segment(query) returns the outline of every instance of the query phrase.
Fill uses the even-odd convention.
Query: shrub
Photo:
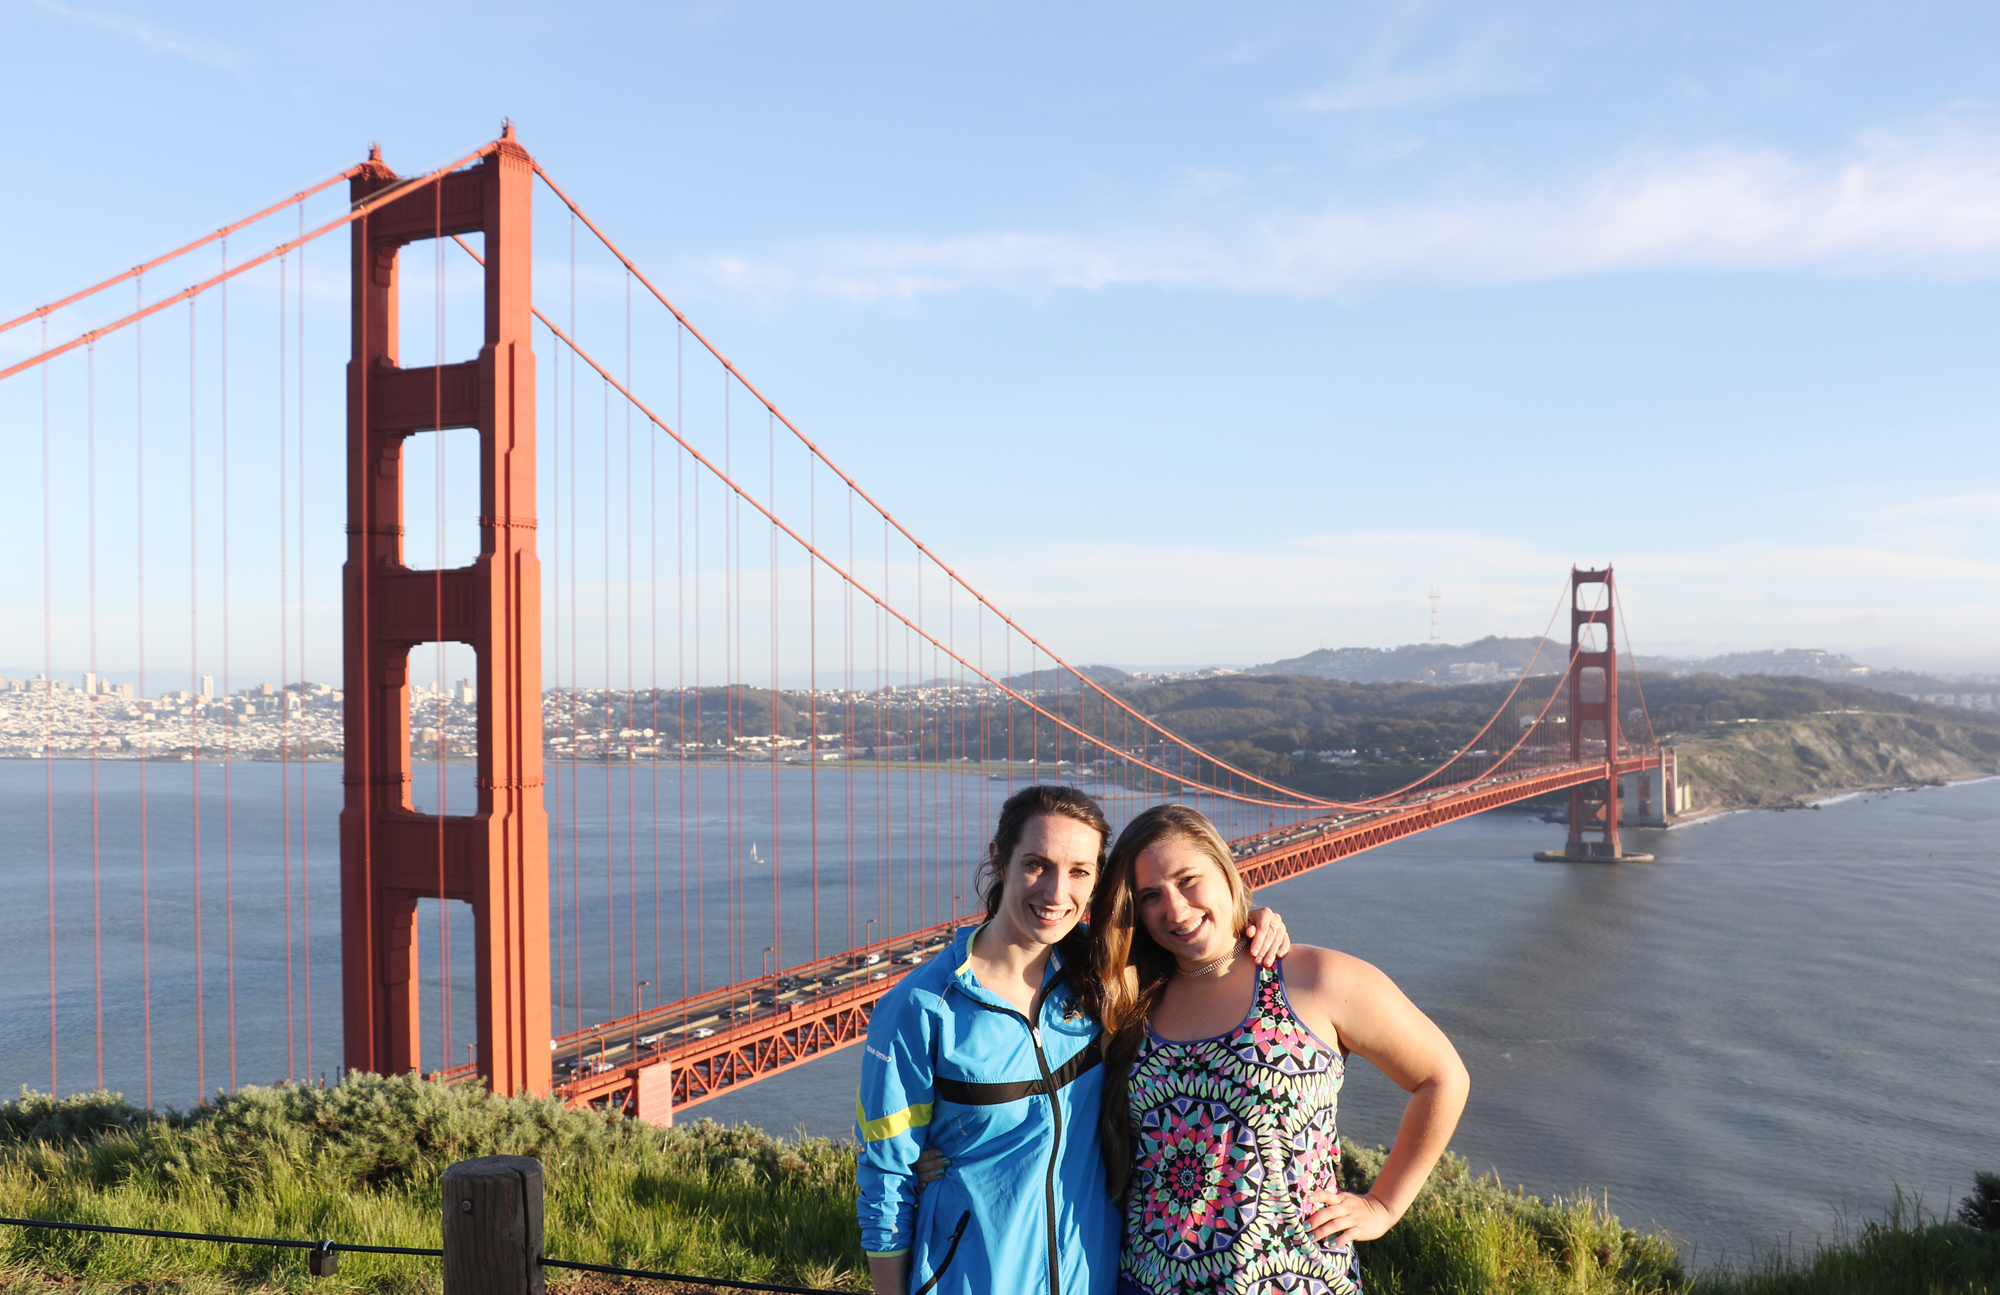
[[[1958,1211],[1959,1221],[1979,1231],[1990,1233],[2000,1233],[2000,1174],[1985,1172],[1975,1173],[1975,1192],[1961,1201]]]

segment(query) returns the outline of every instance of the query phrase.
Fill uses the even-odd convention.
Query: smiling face
[[[1010,943],[1051,946],[1065,938],[1087,913],[1098,875],[1103,836],[1092,826],[1062,815],[1042,815],[1029,820],[1004,868],[1000,900],[993,919]]]
[[[1186,966],[1209,962],[1229,952],[1240,934],[1243,919],[1234,892],[1220,865],[1193,841],[1171,833],[1150,843],[1134,862],[1133,885],[1137,920],[1158,946]]]

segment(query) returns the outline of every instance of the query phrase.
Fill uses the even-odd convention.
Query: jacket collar
[[[961,991],[982,1003],[1012,1013],[1017,1012],[1014,1007],[980,984],[970,965],[970,945],[987,923],[983,922],[978,925],[960,928],[945,956],[954,968],[953,981]],[[1060,972],[1064,964],[1063,951],[1058,946],[1052,947],[1044,978],[1044,986]],[[1046,1013],[1057,995],[1045,994],[1041,1009]]]

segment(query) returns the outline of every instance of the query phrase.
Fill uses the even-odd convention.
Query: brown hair
[[[1031,821],[1040,817],[1067,817],[1097,831],[1100,841],[1096,859],[1101,877],[1111,830],[1107,818],[1096,800],[1076,788],[1060,785],[1039,784],[1027,786],[1009,796],[1003,804],[978,880],[988,920],[997,915],[1004,886],[1006,866]]]
[[[1074,787],[1036,783],[1009,795],[1003,806],[977,880],[989,921],[998,914],[1005,883],[1006,867],[1031,821],[1041,817],[1067,817],[1095,830],[1100,838],[1096,858],[1101,883],[1111,827],[1101,807],[1092,797]],[[1079,923],[1058,944],[1063,968],[1057,975],[1077,988],[1077,981],[1089,981],[1090,953],[1088,932]]]
[[[1118,835],[1093,898],[1089,940],[1093,975],[1083,986],[1085,1004],[1107,1032],[1106,1075],[1100,1123],[1110,1195],[1121,1199],[1131,1176],[1132,1141],[1127,1107],[1129,1070],[1150,1017],[1177,966],[1172,956],[1158,945],[1137,919],[1136,863],[1143,851],[1163,840],[1182,840],[1217,865],[1233,899],[1232,928],[1239,937],[1247,926],[1251,897],[1225,840],[1206,816],[1185,805],[1165,804],[1143,811]]]

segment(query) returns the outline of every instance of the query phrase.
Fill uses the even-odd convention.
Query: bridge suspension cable
[[[0,860],[44,874],[50,1088],[64,1077],[58,1058],[90,1057],[92,1082],[155,1091],[155,1033],[164,1039],[158,1093],[206,1097],[227,1053],[227,1082],[318,1078],[340,1013],[323,962],[341,900],[316,833],[347,788],[314,765],[342,751],[335,577],[326,552],[334,481],[396,483],[378,576],[424,590],[397,671],[390,865],[424,895],[407,930],[416,1065],[448,1079],[477,1071],[483,999],[459,883],[463,834],[496,788],[472,762],[490,756],[488,664],[459,595],[506,528],[538,528],[538,711],[524,739],[545,755],[550,1025],[565,1094],[651,1112],[649,1065],[672,1070],[670,1101],[682,1107],[857,1039],[871,1003],[955,924],[982,912],[980,865],[1000,797],[1032,780],[1082,785],[1119,820],[1161,798],[1187,799],[1215,817],[1255,875],[1272,880],[1458,814],[1574,785],[1657,745],[1635,680],[1642,726],[1575,760],[1566,720],[1579,656],[1557,666],[1546,625],[1526,667],[1421,775],[1343,799],[1301,790],[1161,702],[1171,688],[1123,686],[1068,663],[939,557],[753,384],[539,165],[527,160],[542,230],[525,350],[536,495],[486,507],[466,427],[495,437],[469,393],[498,362],[467,277],[492,282],[467,197],[499,163],[524,156],[509,135],[422,175],[397,180],[377,158],[1,326],[39,322],[39,348],[0,354],[0,425],[41,430],[42,515],[8,520],[0,542],[43,550],[42,643],[1,660],[42,659],[42,677],[0,693],[0,719],[40,765],[36,799],[45,831],[0,845]],[[308,287],[308,251],[343,229],[377,261],[351,268],[391,302],[390,348],[348,388],[325,380],[345,319]],[[342,390],[389,434],[394,457],[344,479],[328,435]],[[148,299],[148,277],[185,256],[210,257],[186,289]],[[134,296],[101,325],[54,327],[126,282]],[[345,178],[360,195],[333,212],[326,191]],[[283,229],[254,256],[239,253],[275,221]]]

